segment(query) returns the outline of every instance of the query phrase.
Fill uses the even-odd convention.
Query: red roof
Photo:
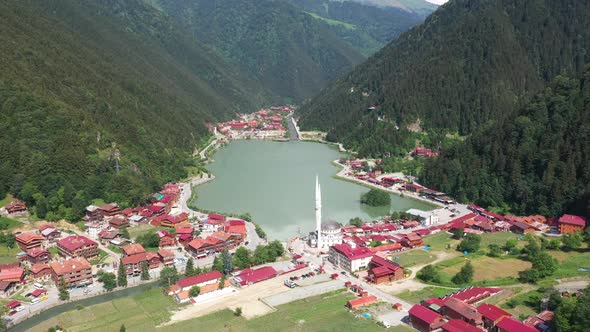
[[[409,311],[410,315],[411,315],[425,322],[430,325],[437,322],[438,321],[442,320],[442,316],[435,312],[421,305],[415,304]]]
[[[43,241],[44,239],[43,237],[37,234],[30,232],[26,233],[22,233],[17,235],[16,237],[16,241],[23,243],[29,243],[35,241]]]
[[[58,245],[63,247],[70,251],[74,251],[80,248],[87,246],[98,246],[98,244],[84,236],[76,235],[72,235],[63,239],[58,242]]]
[[[252,283],[255,283],[276,277],[277,273],[275,269],[269,266],[265,266],[267,267],[263,267],[256,269],[251,269],[249,268],[244,270],[239,274],[237,278],[242,286]]]
[[[381,251],[386,251],[399,250],[403,248],[403,247],[401,244],[397,243],[391,243],[393,244],[389,244],[381,245],[376,247],[370,248],[368,249],[375,253]]]
[[[25,271],[24,269],[20,267],[15,267],[17,268],[8,269],[4,269],[0,271],[0,281],[16,281],[21,279],[24,277]]]
[[[387,260],[379,256],[373,256],[370,265],[374,266],[370,271],[377,277],[386,276],[384,275],[394,274],[398,270],[403,268],[401,266],[393,262]]]
[[[121,260],[122,264],[126,265],[131,264],[137,264],[144,261],[148,261],[154,258],[157,258],[158,256],[156,253],[152,252],[142,252],[144,253],[140,253],[127,256],[121,258]]]
[[[495,322],[499,321],[499,319],[505,316],[509,316],[508,317],[512,316],[511,314],[491,304],[487,304],[485,303],[483,304],[482,304],[477,308],[478,312],[482,314],[485,318],[489,319]]]
[[[87,269],[91,269],[91,265],[86,259],[82,257],[77,257],[79,258],[75,258],[60,262],[54,262],[50,264],[53,271],[59,276],[68,273],[80,271]]]
[[[21,302],[16,300],[13,300],[9,302],[6,304],[6,308],[7,307],[11,309],[13,309],[21,305]]]
[[[345,255],[348,259],[353,260],[360,259],[373,256],[374,254],[372,251],[365,247],[358,246],[354,248],[347,244],[338,244],[331,247],[335,250]]]
[[[352,308],[366,305],[371,304],[377,301],[377,299],[375,296],[371,295],[371,296],[362,297],[354,299],[348,301],[348,306]]]
[[[176,227],[176,231],[175,229],[177,235],[183,234],[187,234],[191,235],[193,232],[193,231],[192,227],[188,226],[183,226],[185,227]]]
[[[130,256],[131,255],[142,253],[145,253],[146,251],[143,246],[139,243],[133,243],[135,244],[131,244],[124,246],[121,248],[125,254],[126,255]]]
[[[482,332],[482,330],[459,319],[453,319],[445,323],[442,327],[442,329],[447,332]]]
[[[209,214],[208,217],[208,219],[215,220],[225,220],[225,216],[218,214]]]
[[[180,279],[176,284],[182,288],[191,287],[195,285],[222,278],[221,272],[215,270],[210,272],[204,273],[197,275]]]
[[[574,215],[564,214],[563,216],[559,218],[558,223],[563,224],[567,224],[585,227],[586,225],[586,219],[583,217]]]
[[[244,225],[247,223],[243,220],[238,219],[234,219],[226,222],[226,224],[229,226],[233,226]]]
[[[35,247],[35,248],[28,249],[26,252],[29,257],[33,257],[33,258],[37,257],[42,254],[47,253],[49,253],[48,250],[43,249],[39,247]]]
[[[228,233],[241,234],[246,234],[246,226],[244,225],[229,225],[231,226],[227,226],[225,231]]]
[[[40,272],[45,269],[49,269],[50,268],[48,264],[42,263],[37,263],[33,265],[32,265],[30,269],[29,270],[31,273],[36,274]]]
[[[443,306],[449,298],[455,298],[468,303],[473,303],[497,293],[498,293],[502,290],[500,288],[490,287],[471,287],[459,291],[455,293],[445,296],[441,298],[432,298],[424,301],[429,304],[434,303]]]
[[[506,331],[509,332],[537,332],[539,331],[535,328],[528,326],[513,318],[509,317],[504,317],[497,325],[497,327],[501,328]]]
[[[477,322],[482,321],[482,316],[475,307],[470,304],[455,298],[451,298],[445,302],[445,307],[451,309],[465,318],[472,321]]]
[[[47,290],[43,289],[36,289],[30,294],[34,297],[37,297],[43,294],[46,294],[47,292]]]

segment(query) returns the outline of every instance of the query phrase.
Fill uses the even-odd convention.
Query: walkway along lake
[[[416,200],[393,195],[391,207],[370,207],[360,203],[360,195],[370,189],[359,185],[334,178],[338,170],[331,162],[344,156],[333,147],[325,144],[299,141],[277,142],[255,140],[233,141],[227,146],[216,152],[208,169],[216,176],[215,180],[194,188],[198,196],[196,201],[192,205],[204,209],[229,213],[250,213],[256,223],[260,224],[270,238],[284,241],[297,235],[300,230],[304,235],[314,229],[314,197],[315,175],[319,176],[322,192],[322,212],[324,220],[332,219],[346,225],[352,217],[360,217],[367,220],[388,214],[392,211],[405,211],[411,208],[431,210],[432,206]]]

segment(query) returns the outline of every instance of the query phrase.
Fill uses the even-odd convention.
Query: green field
[[[507,240],[514,239],[519,239],[520,235],[510,232],[498,232],[496,233],[487,233],[483,235],[482,234],[481,248],[487,249],[490,244],[495,244],[500,246],[504,246]],[[521,245],[524,243],[520,243]]]
[[[446,288],[434,287],[430,286],[420,290],[414,291],[405,291],[400,293],[394,294],[398,297],[408,302],[416,304],[426,299],[437,297],[441,297],[449,294],[459,289],[450,289]]]
[[[387,329],[382,328],[371,319],[357,318],[345,308],[346,301],[354,297],[351,293],[342,292],[330,293],[279,306],[276,311],[270,314],[249,320],[235,316],[230,310],[224,310],[202,317],[169,325],[157,327],[170,319],[170,311],[178,306],[162,294],[160,290],[155,288],[137,295],[61,314],[37,326],[33,331],[46,331],[50,326],[60,325],[69,331],[118,331],[121,325],[125,325],[127,331],[234,331],[352,331],[381,331],[408,332],[413,330],[407,327],[399,327]]]
[[[21,250],[16,245],[16,243],[14,248],[9,248],[4,245],[0,245],[0,264],[12,263],[17,261],[16,258],[16,254],[20,252]]]
[[[430,246],[431,250],[440,251],[447,250],[447,245],[451,245],[454,249],[459,242],[460,241],[451,239],[451,235],[445,232],[440,233],[435,235],[424,237],[425,245]]]
[[[397,254],[393,254],[394,261],[404,267],[409,267],[428,264],[436,259],[436,254],[432,252],[420,249],[416,249],[405,253]]]
[[[16,220],[4,217],[0,217],[0,230],[9,230],[18,227],[22,225],[22,223]]]
[[[316,19],[323,21],[328,24],[331,25],[340,26],[350,30],[355,30],[357,27],[355,25],[348,23],[336,20],[325,18],[321,16],[311,12],[305,12]]]

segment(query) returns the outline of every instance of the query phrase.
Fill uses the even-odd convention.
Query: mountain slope
[[[0,161],[0,196],[9,191],[35,205],[40,200],[55,217],[71,216],[74,198],[79,195],[78,205],[99,197],[125,204],[137,203],[164,181],[176,180],[184,175],[190,152],[206,133],[203,122],[230,118],[235,112],[252,110],[264,103],[268,94],[236,69],[193,40],[169,18],[140,1],[25,1],[0,2],[0,44],[0,150],[3,157]],[[120,173],[115,172],[115,157],[120,154]]]
[[[399,8],[411,12],[416,13],[424,17],[429,15],[436,10],[438,6],[425,0],[348,0],[348,1],[361,3],[364,4],[369,4],[377,6]],[[331,0],[334,1],[340,1],[338,0]]]
[[[543,88],[546,83],[562,71],[578,72],[590,58],[590,30],[586,28],[590,22],[590,3],[571,0],[557,2],[546,0],[525,1],[507,0],[455,0],[441,7],[421,25],[404,34],[350,73],[327,88],[301,109],[301,127],[329,130],[330,137],[369,154],[381,154],[398,148],[406,126],[419,120],[422,127],[468,134],[489,120],[500,118],[515,111],[518,105]],[[367,107],[377,105],[377,111],[366,113]],[[384,138],[385,134],[399,138]],[[377,122],[377,114],[384,120]],[[396,124],[402,129],[396,132]]]
[[[282,1],[204,0],[189,1],[171,0],[150,0],[149,3],[174,17],[193,33],[196,38],[215,49],[227,59],[238,65],[259,81],[269,90],[284,100],[298,102],[312,96],[329,82],[346,72],[364,59],[362,55],[344,42],[317,20],[298,9]]]
[[[430,186],[451,193],[463,201],[473,201],[484,206],[509,207],[513,213],[521,214],[538,213],[550,216],[557,216],[566,211],[590,215],[590,138],[590,67],[579,80],[561,76],[541,94],[537,96],[519,112],[505,120],[491,124],[462,143],[446,151],[426,168],[423,181]]]
[[[367,5],[351,1],[313,0],[287,0],[288,2],[301,9],[323,22],[333,32],[364,55],[368,56],[381,49],[384,45],[412,27],[423,21],[423,16],[412,11],[395,7],[381,7],[373,5]]]

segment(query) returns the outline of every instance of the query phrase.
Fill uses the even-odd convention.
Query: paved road
[[[287,118],[288,127],[290,138],[291,141],[300,139],[300,136],[298,130],[296,126],[296,123],[291,114]]]
[[[195,217],[200,214],[199,212],[191,209],[188,205],[188,201],[192,195],[192,187],[211,181],[215,179],[215,175],[206,174],[202,174],[201,178],[194,178],[190,180],[186,183],[181,183],[181,193],[180,198],[178,204],[181,210],[182,211],[187,213],[191,217]]]
[[[248,243],[246,246],[247,249],[254,251],[258,245],[265,244],[266,242],[267,241],[259,237],[255,230],[255,226],[254,224],[250,222],[246,222],[246,227],[247,231],[246,240]]]

